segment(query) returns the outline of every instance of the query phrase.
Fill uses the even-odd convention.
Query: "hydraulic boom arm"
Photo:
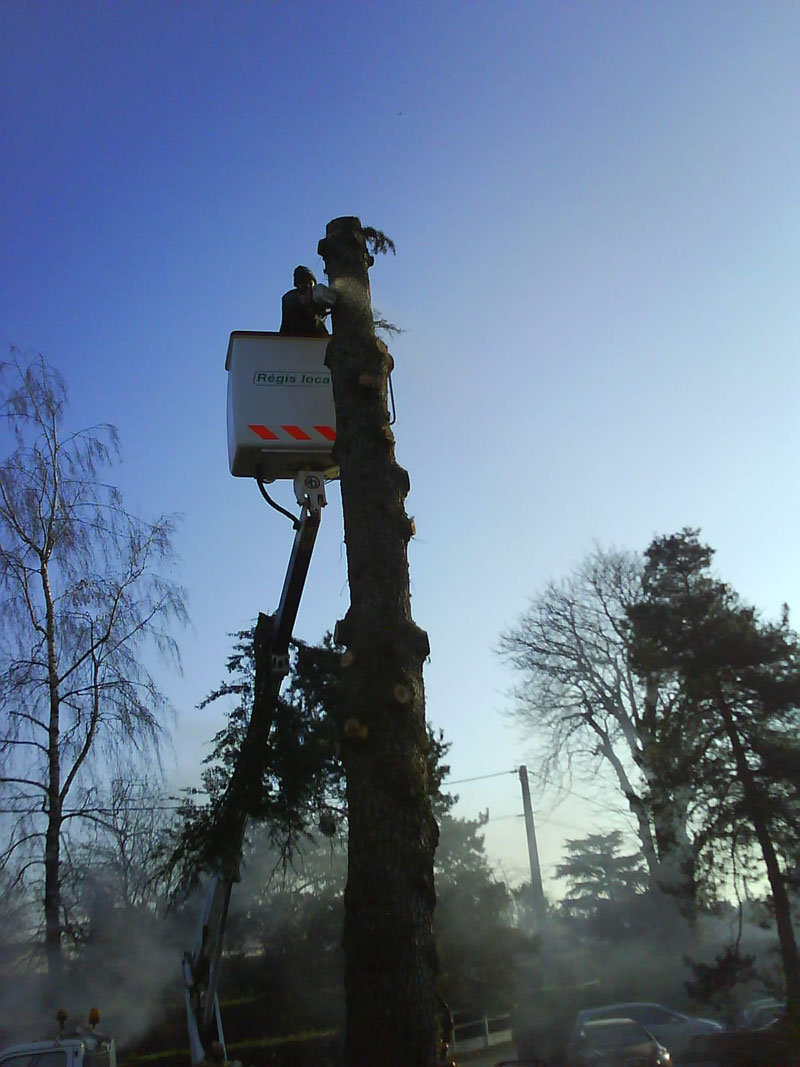
[[[197,948],[184,954],[183,968],[191,1060],[194,1067],[206,1061],[205,1045],[215,1040],[220,1043],[227,1058],[217,995],[225,927],[233,882],[238,881],[250,794],[255,782],[259,783],[276,704],[284,677],[288,674],[289,646],[321,518],[321,511],[326,503],[323,478],[303,470],[294,479],[295,494],[303,512],[295,523],[296,533],[277,612],[272,617],[260,614],[255,633],[256,676],[253,709],[245,737],[231,779],[216,816],[216,837],[225,844],[219,855],[212,875]]]

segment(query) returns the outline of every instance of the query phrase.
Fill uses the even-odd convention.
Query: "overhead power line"
[[[443,779],[443,783],[450,785],[455,785],[497,777],[504,776],[508,774],[517,774],[516,768],[509,771],[503,771],[457,780]]]
[[[617,815],[627,813],[625,809],[619,806],[613,806],[563,787],[559,787],[560,792],[585,802],[593,806]],[[443,784],[452,785],[464,784],[487,779],[505,776],[509,774],[517,775],[520,768],[512,768],[511,770],[501,771],[457,780],[443,779]],[[528,775],[544,780],[544,776],[529,769]]]

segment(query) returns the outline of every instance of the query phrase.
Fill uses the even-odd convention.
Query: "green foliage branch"
[[[336,753],[343,714],[337,685],[341,653],[328,633],[317,647],[295,639],[292,643],[289,683],[275,703],[269,739],[252,770],[243,798],[245,813],[254,826],[264,825],[285,869],[303,839],[312,836],[315,830],[332,837],[343,814],[343,773]],[[197,886],[204,872],[215,870],[230,845],[225,811],[228,789],[241,758],[255,698],[256,676],[255,626],[233,634],[234,644],[226,665],[228,677],[197,706],[201,709],[222,701],[235,701],[226,712],[226,725],[214,736],[202,776],[202,789],[188,791],[178,815],[180,820],[166,861],[173,872],[173,901],[181,899]]]

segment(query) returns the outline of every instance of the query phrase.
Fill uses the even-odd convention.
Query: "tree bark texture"
[[[329,280],[338,295],[326,358],[332,377],[337,423],[334,456],[339,465],[351,607],[337,626],[337,641],[345,647],[343,681],[347,719],[342,725],[341,754],[346,773],[349,828],[348,877],[345,899],[346,1064],[350,1067],[381,1063],[385,1067],[421,1067],[432,1062],[434,1046],[434,987],[436,959],[432,928],[434,904],[433,859],[438,833],[429,797],[422,665],[429,651],[427,636],[411,618],[407,549],[414,527],[403,506],[410,485],[408,475],[396,462],[387,401],[391,355],[374,333],[368,273],[372,262],[358,218],[333,219],[319,247]]]
[[[60,698],[56,644],[56,622],[49,573],[48,559],[44,556],[39,562],[46,613],[46,634],[49,706],[48,729],[47,816],[44,863],[45,869],[44,906],[45,924],[45,951],[48,973],[51,979],[60,979],[62,964],[61,952],[62,944],[60,878],[60,837],[62,821],[61,772],[60,759]]]

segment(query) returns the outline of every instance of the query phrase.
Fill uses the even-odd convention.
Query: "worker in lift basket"
[[[308,267],[300,265],[295,268],[293,278],[295,287],[282,296],[282,317],[280,334],[292,336],[329,336],[324,320],[335,299],[336,293],[326,286],[317,284],[314,274]]]

